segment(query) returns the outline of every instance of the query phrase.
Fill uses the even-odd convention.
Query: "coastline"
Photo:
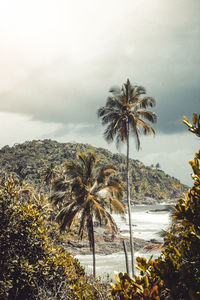
[[[127,246],[127,251],[130,251],[130,246],[129,237],[123,236],[119,234],[114,237],[114,238],[110,235],[105,235],[101,236],[98,234],[96,234],[95,239],[95,253],[97,254],[104,255],[108,255],[119,252],[124,251],[123,245],[123,241],[125,241]],[[80,255],[86,255],[91,254],[91,253],[88,241],[76,241],[69,240],[63,245],[68,252],[73,256]],[[162,243],[156,240],[151,240],[147,241],[143,239],[138,238],[134,238],[134,247],[135,251],[143,250],[147,250],[148,251],[152,249],[160,248],[162,247]]]
[[[166,205],[170,205],[174,206],[177,202],[180,199],[178,198],[162,199],[157,199],[149,197],[146,197],[142,200],[131,200],[131,205],[145,205],[143,206],[148,205],[159,205],[163,204]]]
[[[105,228],[101,227],[95,227],[95,253],[102,255],[108,255],[124,251],[123,245],[123,241],[126,241],[127,251],[130,251],[130,245],[129,236],[124,235],[124,233],[127,233],[127,230],[121,230],[113,237]],[[142,201],[132,201],[132,207],[134,210],[134,205],[150,206],[152,205],[152,210],[150,209],[145,213],[155,213],[172,211],[177,199],[156,200],[156,199],[149,198]],[[80,255],[87,255],[91,254],[89,244],[87,240],[74,240],[70,239],[63,243],[64,248],[73,256]],[[134,247],[135,251],[139,251],[143,250],[148,251],[159,249],[161,250],[163,247],[163,243],[155,238],[149,238],[149,240],[136,237],[134,237]],[[163,208],[153,209],[153,205],[167,205]]]

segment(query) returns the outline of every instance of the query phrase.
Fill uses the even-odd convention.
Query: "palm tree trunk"
[[[126,266],[126,270],[129,275],[129,267],[128,260],[127,249],[125,240],[123,240],[123,245],[125,257]]]
[[[134,248],[133,243],[132,226],[131,210],[130,197],[130,193],[129,176],[129,125],[128,118],[126,123],[127,127],[127,197],[128,209],[129,223],[130,241],[131,258],[131,262],[132,276],[134,275]]]
[[[94,232],[93,219],[91,219],[91,235],[92,241],[91,239],[92,244],[92,248],[93,260],[93,276],[96,277],[96,266],[95,251],[95,247]]]

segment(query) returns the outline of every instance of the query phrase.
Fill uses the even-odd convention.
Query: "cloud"
[[[199,151],[199,139],[192,134],[186,131],[186,126],[184,126],[185,131],[168,135],[170,134],[157,133],[155,137],[141,137],[142,150],[138,152],[135,151],[133,142],[131,139],[131,147],[130,156],[134,159],[142,160],[144,164],[148,165],[155,164],[159,162],[162,170],[163,170],[170,175],[180,179],[182,183],[184,183],[190,186],[192,185],[192,180],[191,175],[192,171],[191,167],[188,162],[194,158],[194,154]]]
[[[99,106],[104,105],[110,86],[115,85],[121,86],[128,76],[132,83],[144,85],[147,89],[147,94],[156,98],[157,104],[155,110],[159,117],[158,123],[155,128],[159,132],[170,134],[184,130],[181,121],[184,114],[190,118],[192,113],[199,111],[199,99],[200,89],[199,84],[200,72],[199,68],[200,58],[199,52],[200,44],[200,27],[199,12],[200,4],[198,0],[187,1],[183,0],[169,1],[151,0],[148,5],[146,1],[127,2],[127,7],[121,1],[99,4],[96,0],[94,7],[89,0],[81,7],[87,16],[83,16],[80,11],[76,9],[76,5],[66,6],[64,1],[60,1],[54,12],[54,1],[52,1],[46,16],[46,23],[42,26],[44,7],[42,6],[36,26],[33,26],[33,21],[37,8],[38,3],[32,6],[35,14],[31,15],[31,11],[22,0],[24,12],[29,13],[19,24],[13,8],[12,11],[12,27],[7,27],[9,44],[6,40],[6,29],[3,36],[4,54],[2,61],[11,61],[6,72],[6,63],[0,73],[0,78],[5,85],[0,92],[0,111],[16,113],[27,116],[33,120],[45,123],[52,122],[59,125],[53,134],[56,138],[64,135],[66,131],[70,130],[77,134],[95,135],[100,131],[100,124],[96,116],[96,111]],[[21,42],[16,45],[16,38],[12,34],[13,27]],[[55,21],[54,26],[50,26],[51,32],[48,32],[48,26],[52,21],[53,17]],[[28,30],[23,29],[26,20]],[[12,51],[12,46],[17,46],[16,51]],[[70,18],[65,18],[64,10]],[[41,27],[41,35],[37,35]],[[77,24],[78,19],[83,24]],[[19,14],[19,8],[15,8]],[[75,21],[72,16],[76,16]]]
[[[22,143],[25,141],[29,141],[35,139],[43,139],[45,135],[47,139],[48,138],[52,137],[52,132],[53,132],[57,129],[58,125],[54,123],[45,123],[38,121],[32,121],[29,117],[16,114],[12,113],[1,113],[0,111],[0,115],[1,123],[4,125],[0,127],[0,134],[1,138],[0,143],[0,147],[7,145],[13,146],[16,143]]]

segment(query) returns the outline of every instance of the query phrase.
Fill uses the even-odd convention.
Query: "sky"
[[[61,142],[78,142],[106,148],[113,152],[118,152],[114,143],[108,145],[103,137],[103,129],[95,111],[105,104],[111,86],[122,86],[128,77],[132,84],[142,85],[146,88],[148,96],[155,98],[156,106],[152,109],[158,116],[158,121],[154,128],[156,132],[155,137],[141,137],[141,151],[136,150],[134,139],[131,139],[131,158],[140,160],[147,165],[159,163],[162,170],[186,184],[192,185],[191,170],[188,162],[199,149],[199,140],[188,131],[182,121],[184,114],[191,120],[193,112],[200,113],[200,67],[200,0],[76,0],[72,1],[66,0],[0,0],[0,121],[0,147],[35,139],[52,139]],[[121,153],[126,153],[125,146],[121,148]]]

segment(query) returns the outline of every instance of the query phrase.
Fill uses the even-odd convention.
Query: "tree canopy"
[[[125,212],[125,206],[121,201],[123,194],[123,187],[120,181],[113,176],[116,172],[116,168],[111,165],[101,165],[95,153],[91,152],[87,153],[83,152],[77,154],[77,160],[67,162],[65,165],[65,176],[57,179],[54,184],[54,192],[50,198],[55,204],[63,202],[62,208],[56,219],[60,225],[60,229],[70,228],[76,218],[79,217],[79,236],[82,238],[85,229],[87,231],[90,248],[93,253],[93,273],[95,277],[95,251],[94,228],[94,222],[98,222],[100,226],[108,227],[114,235],[117,231],[117,226],[109,211],[123,215]]]

